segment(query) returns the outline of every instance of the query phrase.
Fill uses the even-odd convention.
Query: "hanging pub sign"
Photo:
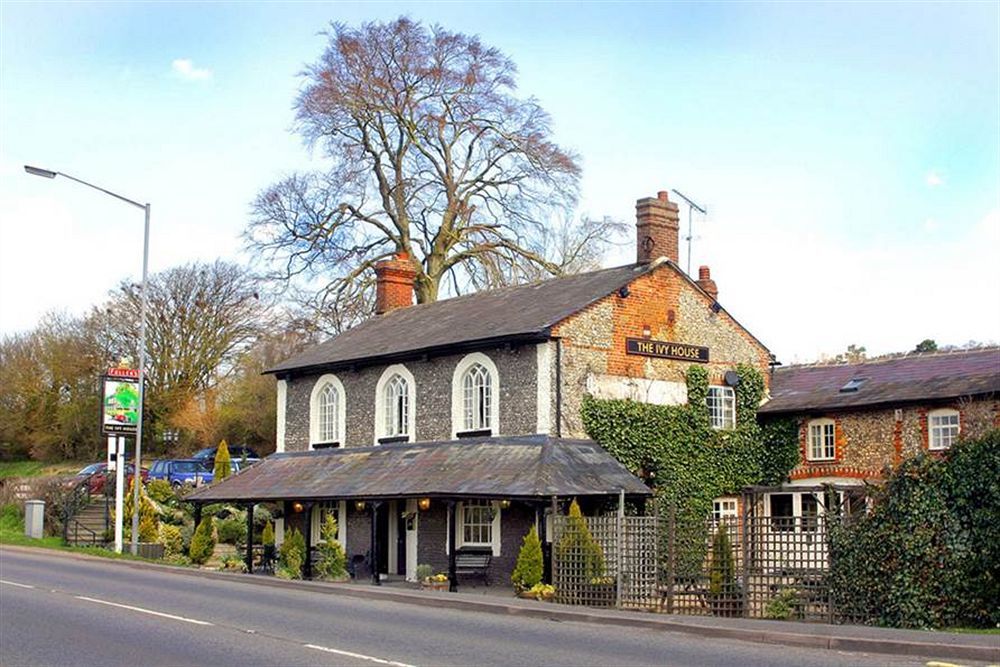
[[[709,348],[681,343],[634,338],[626,338],[626,354],[704,363],[709,362]]]
[[[135,436],[137,429],[140,401],[139,382],[139,371],[136,369],[112,368],[102,378],[102,399],[101,422],[102,434],[106,436],[116,435]]]

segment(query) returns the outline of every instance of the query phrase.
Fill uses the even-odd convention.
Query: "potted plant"
[[[533,525],[525,536],[511,577],[515,592],[519,596],[533,598],[537,597],[537,592],[530,592],[541,582],[543,571],[543,558],[540,541],[535,527]]]
[[[421,564],[417,566],[416,575],[423,589],[448,591],[449,587],[449,582],[448,575],[444,573],[434,574],[432,566],[425,564]]]

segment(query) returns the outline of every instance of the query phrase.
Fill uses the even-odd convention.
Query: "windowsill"
[[[492,435],[492,429],[477,429],[479,430],[474,430],[458,432],[456,434],[456,438],[460,439],[464,438],[487,437]]]
[[[311,449],[314,450],[330,449],[335,448],[340,448],[340,442],[336,440],[336,442],[316,443],[311,444]]]
[[[835,458],[813,459],[806,459],[806,464],[832,464],[837,463],[837,459]]]
[[[406,443],[410,441],[409,435],[401,435],[399,436],[393,436],[381,437],[377,439],[378,444],[393,444]]]

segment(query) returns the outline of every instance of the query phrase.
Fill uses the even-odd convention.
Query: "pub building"
[[[378,581],[387,577],[415,580],[418,563],[449,574],[454,589],[464,554],[482,554],[488,581],[507,584],[524,535],[535,524],[545,544],[551,540],[548,516],[576,497],[586,509],[625,497],[640,501],[651,494],[643,482],[585,436],[579,411],[584,394],[602,398],[626,398],[663,405],[687,402],[686,369],[693,363],[706,367],[710,381],[708,404],[714,428],[735,427],[734,369],[742,362],[766,372],[773,358],[769,351],[719,303],[719,289],[704,265],[695,280],[678,267],[678,207],[664,191],[636,203],[636,263],[413,306],[413,261],[402,253],[376,265],[376,314],[370,319],[269,369],[277,380],[277,452],[242,473],[187,496],[191,502],[278,503],[284,510],[275,532],[295,526],[316,546],[325,513],[335,513],[341,541],[353,570]]]

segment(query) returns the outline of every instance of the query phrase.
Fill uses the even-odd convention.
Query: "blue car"
[[[174,459],[172,460],[158,460],[153,462],[148,475],[148,479],[162,479],[167,481],[176,488],[186,485],[195,485],[211,483],[215,477],[211,467],[207,467],[204,461],[196,459]]]

